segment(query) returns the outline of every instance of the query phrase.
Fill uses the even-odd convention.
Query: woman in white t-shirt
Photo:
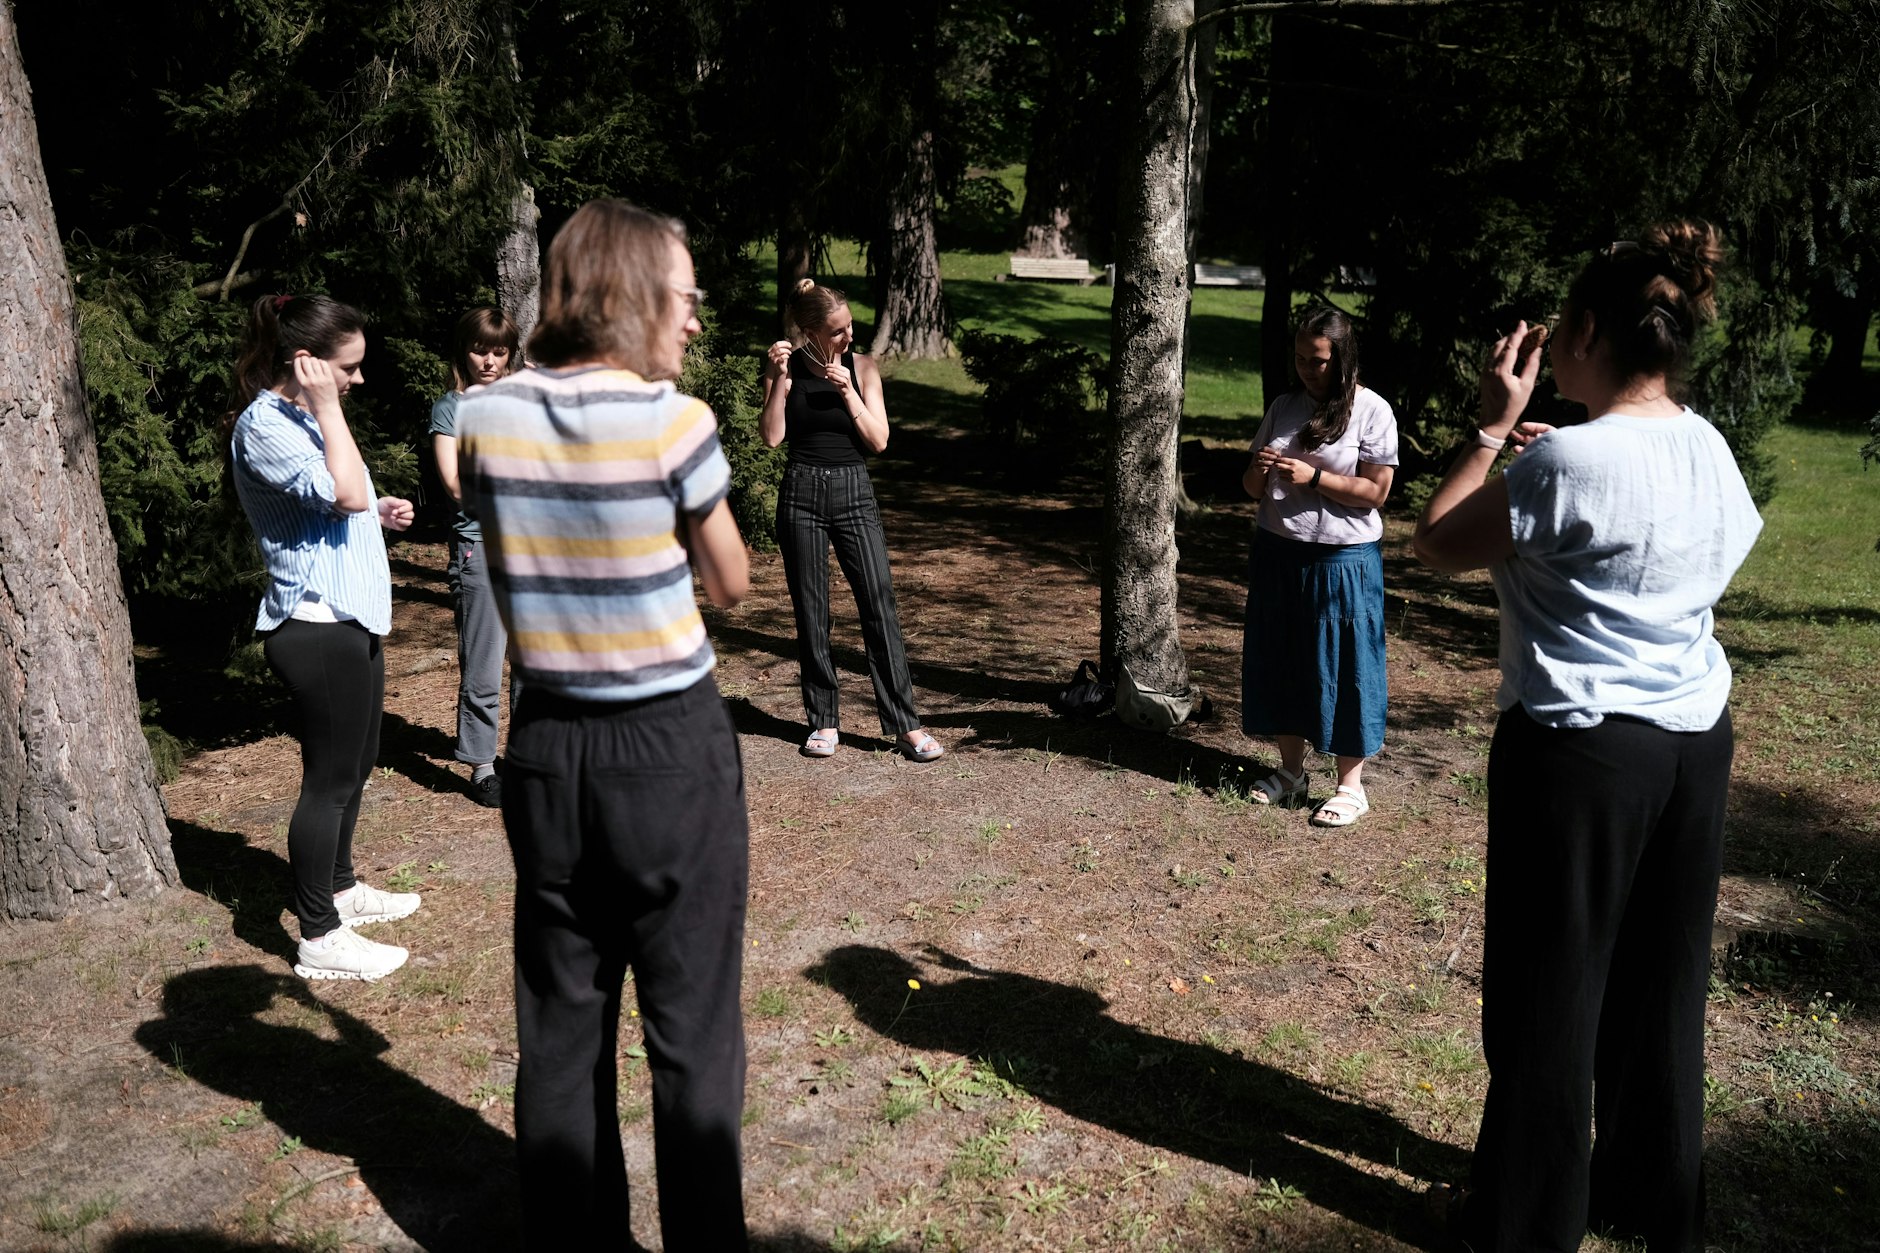
[[[1522,323],[1494,345],[1482,383],[1482,428],[1433,497],[1415,535],[1417,556],[1442,571],[1490,568],[1501,603],[1501,714],[1490,751],[1488,858],[1495,885],[1485,904],[1483,1041],[1491,1079],[1467,1190],[1438,1189],[1454,1232],[1475,1250],[1576,1249],[1590,1227],[1670,1253],[1703,1248],[1702,1136],[1704,1014],[1733,736],[1727,707],[1731,671],[1712,633],[1713,607],[1754,542],[1762,524],[1724,438],[1674,396],[1695,335],[1713,315],[1720,237],[1709,225],[1675,221],[1600,251],[1572,284],[1549,352],[1559,394],[1586,406],[1593,420],[1559,430],[1518,421],[1536,385],[1545,330]],[[1525,446],[1503,476],[1486,477],[1508,439]]]
[[[1357,342],[1351,320],[1337,308],[1322,306],[1306,311],[1296,332],[1294,362],[1301,386],[1271,404],[1253,444],[1254,456],[1242,480],[1247,493],[1260,503],[1251,557],[1243,661],[1243,732],[1275,738],[1282,764],[1250,789],[1256,803],[1289,805],[1307,800],[1308,783],[1304,762],[1308,742],[1337,759],[1336,790],[1313,812],[1312,823],[1330,828],[1352,825],[1371,808],[1361,780],[1365,760],[1382,749],[1387,702],[1380,509],[1388,495],[1398,460],[1397,426],[1390,404],[1359,383]]]

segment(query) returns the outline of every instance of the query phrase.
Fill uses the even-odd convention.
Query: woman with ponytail
[[[853,321],[844,293],[806,278],[800,281],[786,306],[796,339],[779,340],[767,349],[760,431],[769,447],[789,443],[789,455],[778,501],[777,529],[798,632],[801,690],[810,734],[801,750],[808,757],[832,757],[839,740],[839,689],[830,647],[830,608],[827,565],[831,543],[856,600],[882,731],[909,760],[928,763],[944,755],[941,745],[923,729],[913,703],[912,685],[894,597],[884,534],[864,456],[884,451],[889,435],[880,372],[871,358],[853,353]]]
[[[1752,546],[1762,524],[1723,436],[1678,398],[1696,334],[1714,315],[1721,238],[1710,225],[1672,221],[1597,252],[1572,284],[1548,350],[1558,393],[1587,407],[1589,422],[1560,429],[1520,421],[1539,374],[1545,329],[1522,322],[1491,348],[1481,384],[1481,429],[1452,465],[1416,529],[1416,555],[1440,571],[1489,568],[1501,603],[1501,710],[1489,761],[1488,865],[1495,882],[1484,917],[1483,1042],[1491,1079],[1467,1189],[1437,1189],[1453,1230],[1473,1250],[1575,1249],[1588,1228],[1668,1253],[1703,1249],[1702,1141],[1704,1017],[1731,755],[1730,667],[1713,634],[1713,607]],[[1505,442],[1520,452],[1500,477],[1488,475]]]
[[[1365,761],[1383,747],[1387,699],[1380,509],[1388,495],[1398,460],[1398,435],[1392,406],[1359,382],[1357,339],[1349,316],[1329,305],[1306,310],[1295,333],[1294,365],[1301,385],[1272,403],[1254,440],[1255,454],[1243,477],[1243,487],[1259,504],[1251,561],[1243,656],[1243,732],[1275,737],[1282,764],[1249,792],[1256,803],[1288,805],[1306,801],[1309,787],[1304,761],[1308,742],[1336,758],[1336,790],[1312,814],[1313,825],[1349,827],[1371,808],[1361,780]]]
[[[295,910],[301,934],[294,970],[305,979],[377,979],[405,963],[407,950],[358,937],[352,927],[409,916],[420,904],[417,894],[383,892],[356,879],[351,858],[352,837],[364,786],[376,761],[384,687],[381,639],[390,629],[391,594],[388,563],[381,528],[405,530],[414,518],[410,501],[378,497],[342,412],[342,397],[363,379],[364,317],[354,308],[322,296],[265,296],[255,303],[234,373],[233,401],[222,430],[234,488],[257,538],[269,575],[256,623],[269,664],[291,691],[299,724],[303,770],[300,796],[287,830]]]

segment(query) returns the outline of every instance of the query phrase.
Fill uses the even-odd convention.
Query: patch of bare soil
[[[845,707],[843,749],[830,761],[804,759],[791,615],[778,559],[760,555],[747,604],[710,618],[723,688],[742,736],[752,824],[752,890],[747,958],[747,1206],[762,1249],[1395,1249],[1439,1247],[1417,1200],[1426,1181],[1462,1177],[1485,1085],[1478,1035],[1485,765],[1495,677],[1493,597],[1484,579],[1444,580],[1412,564],[1399,517],[1387,541],[1392,711],[1388,748],[1366,773],[1374,812],[1342,833],[1246,802],[1245,784],[1274,764],[1270,747],[1237,732],[1247,507],[1226,501],[1182,524],[1182,638],[1217,717],[1162,738],[1050,716],[1042,702],[1096,646],[1098,498],[1076,475],[1049,491],[1003,480],[964,436],[910,428],[877,476],[921,711],[950,753],[927,767],[902,761],[879,735],[850,605],[836,605]],[[397,546],[398,626],[389,643],[384,753],[359,822],[358,859],[367,877],[423,891],[422,912],[379,931],[414,952],[412,965],[377,985],[307,984],[292,976],[284,833],[298,783],[298,755],[261,696],[230,698],[209,675],[199,696],[252,712],[227,742],[193,757],[167,792],[183,885],[155,900],[0,932],[0,1246],[9,1249],[501,1248],[516,1244],[510,934],[513,877],[497,814],[473,806],[452,757],[456,676],[441,543]],[[1719,936],[1744,960],[1792,945],[1800,892],[1758,866],[1726,883]],[[631,1018],[622,1029],[620,1118],[635,1187],[635,1235],[657,1249],[646,1065]],[[1743,976],[1717,1000],[1712,1069],[1756,1056],[1768,1022],[1747,1007],[1791,994]],[[1730,1248],[1781,1247],[1750,1201],[1723,1201]],[[1329,760],[1316,761],[1313,798],[1330,793]],[[1718,1144],[1722,1176],[1740,1177],[1729,1143]]]

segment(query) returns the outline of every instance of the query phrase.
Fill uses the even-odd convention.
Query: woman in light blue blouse
[[[1453,1231],[1473,1250],[1577,1249],[1587,1228],[1667,1253],[1704,1248],[1702,1175],[1704,1014],[1733,738],[1727,705],[1732,672],[1714,636],[1712,608],[1751,548],[1762,524],[1724,438],[1676,395],[1697,332],[1713,315],[1721,240],[1711,226],[1673,221],[1595,254],[1572,285],[1549,353],[1559,394],[1586,406],[1590,421],[1561,429],[1519,422],[1538,377],[1544,329],[1522,323],[1495,344],[1481,386],[1481,430],[1452,466],[1416,530],[1417,556],[1442,571],[1489,568],[1501,603],[1501,714],[1491,746],[1482,1031],[1491,1080],[1467,1191],[1440,1190]],[[1498,452],[1511,439],[1522,451],[1503,476],[1487,477]]]
[[[350,846],[361,797],[377,754],[384,685],[381,639],[390,629],[390,573],[381,528],[404,530],[413,519],[411,502],[377,496],[342,411],[341,397],[363,379],[364,317],[351,307],[321,296],[265,296],[253,305],[223,432],[233,485],[257,538],[270,578],[256,621],[270,665],[290,689],[298,716],[303,768],[301,793],[288,830],[294,909],[302,932],[294,971],[308,979],[376,979],[405,963],[407,950],[358,937],[352,927],[405,917],[419,907],[417,894],[383,892],[355,879]]]

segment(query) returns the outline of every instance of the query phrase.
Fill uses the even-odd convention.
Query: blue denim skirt
[[[1376,541],[1346,546],[1304,543],[1258,528],[1252,545],[1243,652],[1242,723],[1246,735],[1303,737],[1321,751],[1341,756],[1370,757],[1383,747],[1387,705],[1383,579],[1380,545]]]

